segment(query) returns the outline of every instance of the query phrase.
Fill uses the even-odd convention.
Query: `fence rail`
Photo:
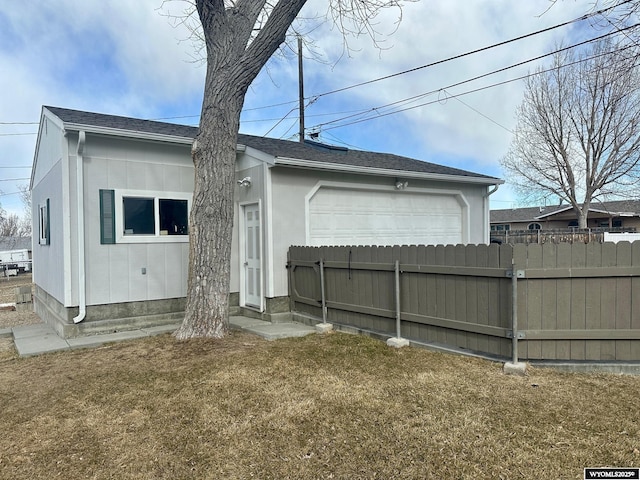
[[[395,336],[399,317],[401,337],[418,342],[436,343],[505,358],[513,357],[515,350],[521,359],[620,361],[640,361],[640,242],[578,244],[363,247],[291,247],[289,254],[290,290],[292,310],[338,324]],[[396,286],[395,262],[399,262],[399,279]],[[515,340],[513,326],[516,319]]]

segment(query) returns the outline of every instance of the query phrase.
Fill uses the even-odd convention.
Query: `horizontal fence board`
[[[570,330],[530,330],[518,331],[524,335],[524,339],[528,341],[531,340],[640,340],[640,330],[632,330],[628,329],[620,330],[590,329],[572,329]]]
[[[485,325],[481,325],[465,322],[441,318],[419,315],[413,314],[401,313],[401,319],[412,322],[426,325],[439,327],[464,332],[474,333],[503,338],[511,338],[511,330],[503,328]]]
[[[640,276],[640,266],[638,267],[612,267],[572,268],[527,268],[522,270],[525,278],[533,279],[568,278],[605,278],[628,277],[633,277]]]

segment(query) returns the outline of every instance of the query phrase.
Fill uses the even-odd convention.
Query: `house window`
[[[541,229],[541,225],[538,223],[530,223],[527,228],[529,229],[527,230],[539,230]]]
[[[124,235],[155,235],[155,225],[154,198],[127,197],[123,197],[123,203]]]
[[[126,190],[100,190],[101,240],[101,244],[125,243],[188,242],[188,217],[191,200],[191,194],[182,192],[157,192]]]
[[[509,231],[510,229],[510,225],[508,224],[497,224],[495,225],[491,225],[491,231]]]
[[[160,231],[160,235],[188,235],[188,200],[159,199],[159,209]]]
[[[50,204],[50,200],[47,198],[45,203],[39,206],[39,245],[50,245],[50,215],[49,210]]]
[[[620,219],[612,219],[611,222],[611,227],[614,228],[621,228],[622,226],[622,220]],[[610,225],[609,221],[601,221],[598,223],[598,227],[606,229],[610,227]]]

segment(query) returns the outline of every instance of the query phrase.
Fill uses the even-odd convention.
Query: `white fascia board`
[[[70,123],[65,123],[64,126],[65,133],[68,131],[72,131],[76,132],[81,130],[86,133],[131,138],[143,140],[174,143],[178,144],[191,145],[195,138],[152,133],[132,130],[128,130],[106,127],[101,127]]]
[[[241,144],[237,144],[236,151],[241,152],[266,164],[271,166],[275,164],[276,160],[273,156],[262,151],[246,145]]]
[[[32,162],[32,166],[30,180],[29,189],[32,190],[34,186],[33,183],[37,166],[37,162],[43,130],[45,127],[45,122],[50,121],[62,131],[64,130],[64,126],[61,120],[49,110],[45,107],[42,107],[41,115],[34,153],[34,157]]]
[[[487,177],[469,177],[461,175],[451,175],[399,170],[368,167],[304,160],[282,157],[275,157],[275,166],[284,166],[317,170],[322,170],[360,174],[386,176],[391,176],[416,179],[444,181],[460,183],[487,185],[496,185],[503,184],[505,180]]]
[[[535,219],[533,220],[541,220],[558,214],[566,212],[573,209],[574,208],[570,205],[566,206],[566,207],[543,214],[533,218]]]

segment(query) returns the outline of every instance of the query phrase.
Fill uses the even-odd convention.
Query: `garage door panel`
[[[350,244],[371,245],[416,244],[454,244],[462,242],[462,231],[463,211],[456,197],[452,195],[431,193],[367,191],[363,190],[352,190],[324,187],[319,189],[309,202],[309,210],[308,228],[310,245],[346,245]]]

